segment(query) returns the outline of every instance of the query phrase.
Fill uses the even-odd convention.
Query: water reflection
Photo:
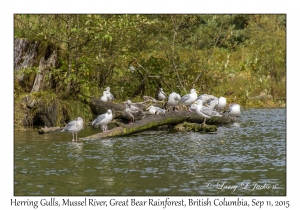
[[[71,142],[64,133],[56,133],[45,135],[40,135],[35,131],[29,131],[15,132],[14,167],[14,188],[15,195],[286,195],[286,140],[285,109],[250,109],[244,111],[242,116],[237,123],[220,126],[216,134],[206,134],[190,132],[186,133],[174,132],[160,132],[152,131],[133,136],[93,141]],[[90,135],[99,131],[88,127],[79,134],[80,137]],[[264,184],[272,186],[268,189],[251,189]],[[233,190],[233,186],[238,186]]]

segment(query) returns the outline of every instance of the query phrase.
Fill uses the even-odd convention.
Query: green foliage
[[[47,79],[53,92],[60,98],[80,101],[87,103],[91,97],[100,97],[105,87],[110,86],[116,98],[121,102],[134,96],[147,95],[154,96],[158,86],[162,86],[168,94],[173,90],[185,95],[191,88],[195,88],[201,92],[226,96],[230,100],[249,106],[256,103],[252,98],[264,92],[273,96],[271,100],[275,102],[285,100],[286,48],[286,15],[248,15],[244,14],[224,15],[163,15],[159,14],[151,15],[79,15],[73,14],[47,15],[16,15],[14,24],[15,36],[36,40],[40,40],[52,43],[60,49],[60,67],[49,72]],[[28,68],[22,73],[29,74],[35,73]],[[135,71],[129,70],[130,66],[134,67]]]
[[[80,116],[80,117],[84,119],[84,121],[85,125],[86,125],[93,120],[93,117],[92,112],[89,107],[88,104],[83,103],[79,101],[71,100],[65,100],[61,102],[66,112],[67,120],[66,118],[66,123],[68,123],[70,121],[75,119]]]

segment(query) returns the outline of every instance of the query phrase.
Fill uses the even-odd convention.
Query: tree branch
[[[172,62],[174,69],[174,71],[176,74],[177,79],[180,84],[180,85],[183,89],[185,93],[186,91],[185,86],[183,84],[180,78],[178,73],[177,66],[174,59],[175,55],[174,57],[175,51],[175,41],[177,33],[177,31],[182,21],[180,23],[176,28],[176,23],[174,19],[171,17],[173,23],[174,29],[173,39],[172,44],[172,51],[171,56]]]

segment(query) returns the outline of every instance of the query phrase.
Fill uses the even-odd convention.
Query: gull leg
[[[191,112],[193,112],[193,110],[191,110],[191,105],[190,105],[188,110]]]
[[[130,123],[131,124],[133,124],[134,120],[134,116],[133,115],[132,120]]]
[[[173,110],[176,112],[178,112],[178,109],[177,111],[175,106],[174,105]]]
[[[76,141],[74,139],[74,133],[72,133],[72,137],[73,137],[72,141]]]

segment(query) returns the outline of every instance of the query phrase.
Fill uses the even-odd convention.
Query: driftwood
[[[122,116],[121,112],[126,109],[124,104],[117,104],[110,102],[104,102],[98,99],[94,98],[92,99],[91,99],[89,104],[92,112],[96,115],[98,116],[99,115],[107,112],[108,109],[111,109],[113,113],[113,117],[116,118],[122,118]]]
[[[92,112],[93,112],[93,114],[97,116],[101,114],[106,113],[108,109],[111,109],[113,113],[113,117],[116,119],[124,119],[129,120],[129,117],[124,113],[123,112],[125,109],[125,102],[121,103],[123,104],[118,104],[110,102],[105,102],[95,98],[94,98],[92,99],[91,99],[89,104]],[[146,103],[149,101],[144,101],[146,102],[131,103],[134,105],[138,107],[143,111],[145,111],[147,107]],[[138,116],[134,116],[138,118],[135,119],[143,119]]]
[[[43,134],[47,133],[56,132],[61,130],[64,128],[58,127],[43,127],[45,128],[40,128],[38,132],[40,133],[38,134]]]
[[[164,125],[177,125],[178,123],[189,122],[198,123],[202,123],[204,119],[196,114],[195,112],[185,111],[180,111],[178,112],[173,111],[165,113],[164,115],[149,115],[141,120],[137,121],[132,124],[123,124],[122,126],[116,127],[111,130],[107,132],[103,132],[99,133],[86,137],[80,138],[82,140],[93,140],[105,138],[109,137],[124,136],[133,134],[141,132],[149,129],[158,127]],[[211,126],[209,124],[226,123],[228,119],[225,117],[218,118],[214,117],[208,120],[205,122],[209,125],[201,126],[193,123],[194,130],[203,131],[214,132],[218,129],[215,125]],[[185,125],[188,126],[188,124]]]
[[[132,120],[130,115],[127,115],[129,114],[125,112],[125,104],[126,102],[121,103],[123,104],[118,104],[110,102],[105,102],[95,98],[92,98],[89,103],[91,110],[95,116],[97,116],[101,114],[106,113],[108,109],[111,109],[113,113],[113,118],[116,119],[120,119],[124,120],[128,122]],[[143,119],[146,115],[146,109],[150,104],[153,105],[160,105],[159,102],[152,98],[148,96],[145,97],[147,97],[145,101],[141,102],[132,103],[132,104],[140,109],[140,111],[136,113],[131,113],[135,116],[134,117],[135,120],[139,120]]]

